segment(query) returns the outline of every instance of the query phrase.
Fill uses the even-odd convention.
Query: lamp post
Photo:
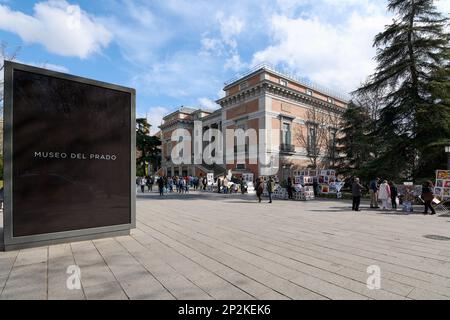
[[[447,145],[445,147],[445,151],[447,154],[447,170],[450,170],[450,141],[448,141]]]

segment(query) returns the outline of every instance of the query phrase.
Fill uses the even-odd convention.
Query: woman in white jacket
[[[378,197],[382,202],[382,208],[383,210],[387,210],[388,208],[388,201],[391,197],[391,193],[390,188],[386,180],[384,180],[380,186],[379,188]]]

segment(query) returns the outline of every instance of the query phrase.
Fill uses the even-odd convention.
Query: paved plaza
[[[327,200],[300,202],[278,200],[272,204],[256,202],[254,196],[224,195],[194,192],[188,195],[171,195],[161,198],[156,194],[139,194],[137,201],[137,227],[129,236],[0,253],[0,299],[274,299],[450,299],[450,241],[441,240],[436,236],[450,237],[450,216],[424,216],[420,214],[407,215],[373,211],[352,212],[350,202]],[[69,276],[66,272],[69,265],[78,265],[81,270],[81,290],[68,290],[66,283]],[[381,271],[381,290],[369,290],[366,283],[369,276],[366,269],[372,265],[379,266]]]

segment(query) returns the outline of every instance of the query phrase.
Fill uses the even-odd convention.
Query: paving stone
[[[42,300],[47,299],[47,262],[43,263],[19,266],[15,266],[11,272],[1,295],[0,299],[9,300]]]
[[[48,247],[42,247],[40,248],[35,248],[23,250],[21,250],[18,254],[15,264],[15,266],[21,266],[46,262],[48,258]]]
[[[424,235],[450,236],[448,226],[438,217],[416,215],[386,214],[367,209],[364,203],[360,213],[352,212],[349,202],[336,200],[300,202],[275,200],[272,205],[257,203],[254,196],[224,195],[194,192],[181,196],[173,194],[160,199],[156,193],[144,195],[137,200],[137,229],[131,231],[131,236],[80,242],[9,252],[0,252],[0,299],[191,299],[195,300],[220,299],[450,299],[450,252],[445,241],[426,239]],[[369,290],[366,285],[369,265],[379,265],[382,273],[381,290]],[[68,290],[67,285],[69,265],[78,265],[81,271],[82,290]]]
[[[118,283],[116,281],[112,282],[103,283],[98,285],[85,287],[84,288],[85,293],[88,300],[128,300],[128,297]]]

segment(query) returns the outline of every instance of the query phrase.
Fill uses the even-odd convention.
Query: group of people
[[[389,210],[389,202],[392,210],[397,210],[398,190],[394,182],[380,179],[379,177],[369,182],[370,208],[376,209],[380,209],[379,203],[381,200],[381,210]],[[435,215],[435,211],[431,204],[434,198],[434,192],[433,194],[434,187],[432,181],[428,181],[423,184],[421,197],[424,202],[425,208],[423,214],[428,214],[428,210],[431,209],[431,215]],[[352,195],[353,199],[352,208],[353,211],[360,211],[360,205],[362,193],[366,189],[360,182],[360,178],[354,178],[352,186]]]
[[[264,192],[265,182],[264,183],[264,178],[261,177],[257,179],[256,186],[256,194],[259,202],[260,204],[262,200],[261,197]],[[269,197],[269,203],[272,203],[272,195],[275,189],[275,180],[273,176],[269,177],[266,183],[268,195]]]
[[[164,176],[156,178],[148,176],[146,177],[137,177],[136,182],[137,186],[140,187],[141,192],[145,193],[147,187],[148,192],[153,192],[153,186],[156,182],[160,194],[162,197],[165,193],[169,193],[176,192],[181,194],[189,193],[190,188],[197,190],[206,190],[207,181],[206,177],[181,176],[169,177]]]
[[[230,194],[236,193],[241,192],[239,193],[245,194],[246,193],[248,189],[248,185],[246,181],[242,178],[232,177],[230,182],[230,180],[225,176],[221,176],[223,177],[218,177],[216,181],[217,187],[217,193]]]
[[[137,177],[136,180],[136,184],[139,188],[140,187],[141,192],[144,193],[145,191],[145,187],[147,187],[149,192],[150,192],[153,190],[153,186],[155,181],[154,178],[150,177],[151,176],[147,176],[145,177]]]

